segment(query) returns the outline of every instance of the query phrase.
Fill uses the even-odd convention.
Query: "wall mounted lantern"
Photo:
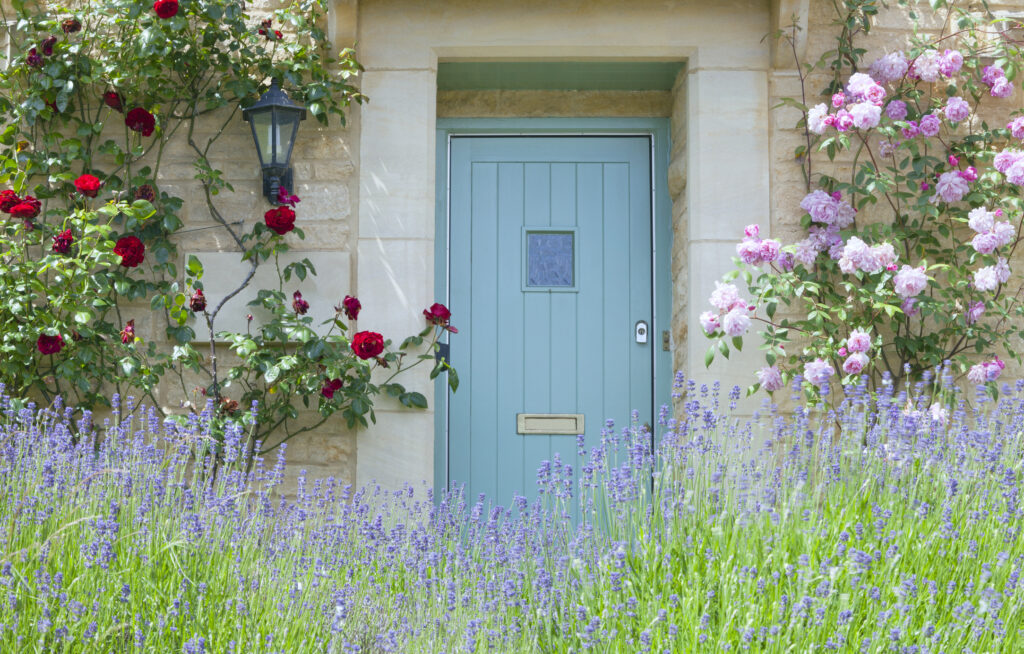
[[[251,106],[243,109],[243,118],[250,123],[262,170],[263,182],[263,194],[273,204],[278,204],[278,189],[283,187],[293,192],[293,172],[290,166],[290,161],[299,123],[306,118],[306,108],[292,101],[284,91],[280,89],[276,80],[271,83],[271,87]]]

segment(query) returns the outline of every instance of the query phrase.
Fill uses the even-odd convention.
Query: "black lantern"
[[[293,102],[284,91],[280,89],[275,79],[269,89],[250,107],[243,109],[243,117],[251,126],[262,169],[263,181],[263,193],[272,204],[278,204],[278,189],[283,187],[294,193],[292,172],[290,161],[299,123],[306,118],[306,111],[304,107]]]

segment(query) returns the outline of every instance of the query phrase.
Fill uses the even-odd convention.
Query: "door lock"
[[[636,323],[635,328],[635,341],[639,344],[646,344],[648,341],[648,325],[646,321],[641,320]]]

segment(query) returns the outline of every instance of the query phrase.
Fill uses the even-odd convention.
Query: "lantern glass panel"
[[[274,145],[273,140],[274,136],[273,131],[272,111],[266,111],[264,112],[255,112],[251,114],[251,121],[253,132],[257,142],[261,165],[265,165],[273,162],[273,157]]]
[[[292,151],[297,133],[301,114],[295,111],[277,111],[278,129],[278,150],[277,155],[280,159],[279,164],[286,165],[291,157]]]

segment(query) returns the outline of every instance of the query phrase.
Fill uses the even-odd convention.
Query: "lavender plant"
[[[554,459],[542,464],[534,498],[463,498],[455,488],[433,497],[427,489],[389,492],[300,477],[289,497],[279,494],[284,476],[284,446],[272,463],[259,459],[251,472],[237,465],[246,447],[244,433],[228,427],[222,466],[193,455],[211,438],[212,407],[183,427],[115,397],[113,417],[100,427],[60,406],[38,411],[0,402],[0,651],[8,652],[137,651],[198,652],[571,652],[790,651],[1012,652],[1023,633],[1020,483],[1024,446],[1024,384],[1004,388],[998,403],[982,392],[969,410],[964,396],[956,395],[952,411],[931,410],[930,382],[900,392],[885,382],[873,399],[862,382],[836,409],[803,406],[785,417],[768,407],[753,421],[741,422],[719,404],[719,390],[677,380],[677,392],[686,396],[678,420],[663,413],[657,450],[637,421],[620,431],[611,422],[579,472]],[[956,394],[947,368],[936,382]],[[737,387],[725,399],[731,406],[740,395]]]

